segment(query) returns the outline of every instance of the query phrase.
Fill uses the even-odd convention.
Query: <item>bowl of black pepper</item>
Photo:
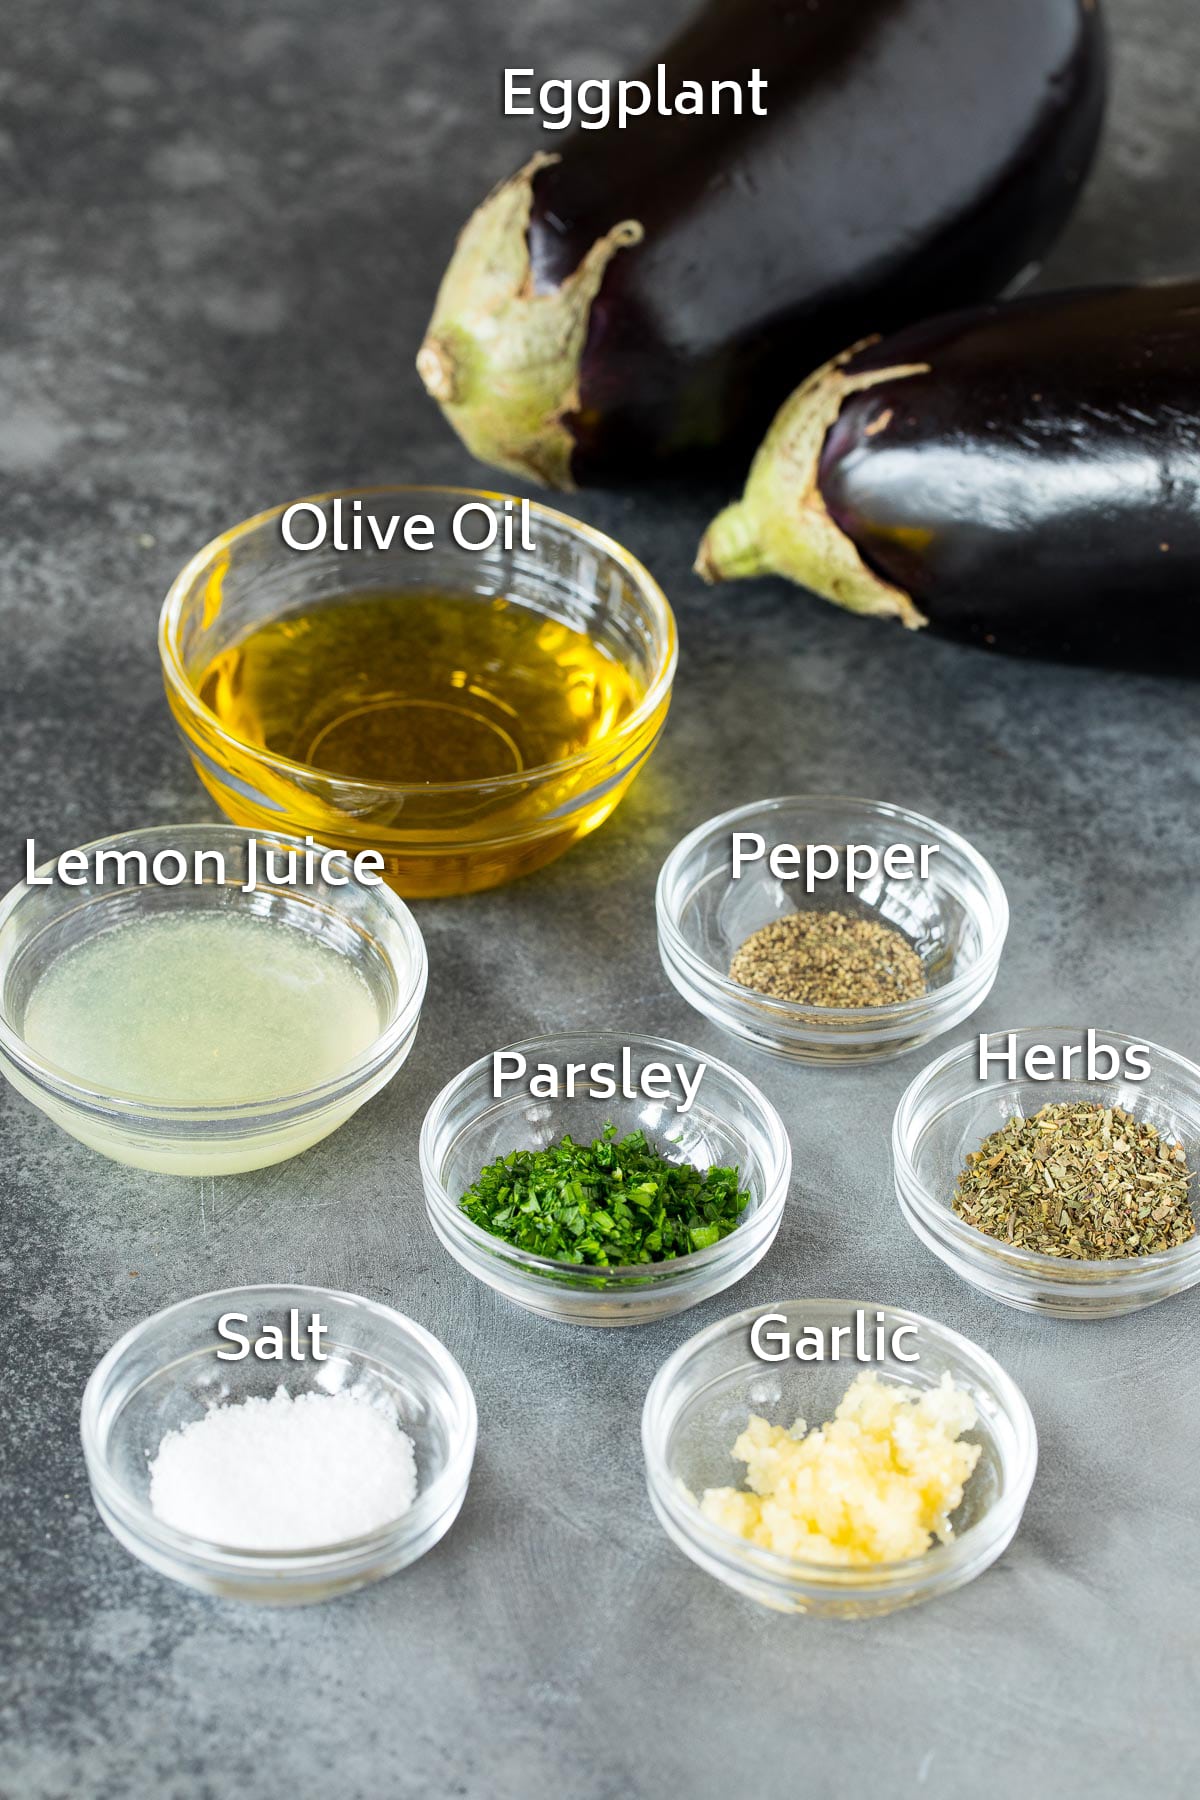
[[[1008,907],[1002,883],[986,859],[958,833],[904,807],[852,797],[811,795],[770,799],[734,809],[700,825],[676,846],[661,869],[656,896],[659,950],[666,974],[687,1001],[724,1030],[770,1054],[808,1063],[861,1063],[900,1055],[955,1027],[979,1007],[994,982],[1007,931]]]
[[[895,1114],[892,1144],[896,1195],[902,1213],[916,1236],[963,1279],[1006,1305],[1065,1318],[1102,1319],[1151,1305],[1200,1282],[1200,1238],[1193,1209],[1200,1160],[1200,1067],[1169,1050],[1116,1032],[1039,1026],[973,1040],[937,1059],[911,1082]]]

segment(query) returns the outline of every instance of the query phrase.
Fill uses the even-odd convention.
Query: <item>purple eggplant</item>
[[[640,77],[654,88],[661,62],[674,92],[682,82],[766,80],[763,118],[722,108],[714,117],[640,115],[624,126],[576,130],[554,155],[540,154],[493,192],[466,224],[444,279],[417,364],[425,385],[479,459],[559,488],[620,480],[670,458],[751,443],[803,372],[866,329],[891,329],[931,312],[996,296],[1037,262],[1067,219],[1090,165],[1103,114],[1107,63],[1098,0],[713,0]]]
[[[1149,670],[1200,671],[1200,279],[1039,295],[940,317],[884,339],[868,340],[820,369],[784,404],[754,460],[743,497],[713,520],[700,548],[696,569],[710,581],[777,572],[853,611],[883,616],[1005,652]]]

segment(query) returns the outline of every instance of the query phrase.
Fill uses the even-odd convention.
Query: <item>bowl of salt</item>
[[[422,1556],[451,1528],[465,1497],[475,1449],[477,1418],[472,1388],[458,1363],[435,1337],[407,1317],[376,1301],[317,1287],[260,1286],[226,1290],[190,1298],[144,1320],[123,1336],[96,1366],[82,1398],[81,1434],[93,1497],[102,1520],[126,1549],[163,1575],[210,1594],[264,1604],[294,1605],[323,1600],[388,1576]]]

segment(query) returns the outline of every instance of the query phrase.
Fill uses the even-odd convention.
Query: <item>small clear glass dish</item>
[[[814,1298],[753,1307],[707,1328],[682,1345],[659,1370],[646,1396],[641,1425],[648,1492],[657,1517],[671,1540],[705,1571],[740,1593],[776,1611],[858,1620],[890,1612],[952,1591],[977,1577],[1004,1552],[1018,1528],[1036,1470],[1038,1439],[1028,1405],[1014,1382],[988,1354],[962,1336],[918,1314],[863,1302]],[[731,1450],[752,1412],[788,1429],[801,1417],[812,1428],[830,1420],[851,1382],[866,1367],[909,1390],[936,1388],[945,1372],[972,1396],[979,1422],[965,1437],[983,1450],[952,1523],[955,1535],[918,1558],[883,1565],[842,1567],[796,1559],[757,1547],[705,1517],[698,1501],[707,1489],[743,1485]],[[751,1327],[764,1314],[782,1315],[792,1338],[808,1327],[853,1329],[860,1310],[871,1328],[880,1314],[888,1343],[899,1324],[917,1328],[903,1347],[920,1355],[915,1364],[887,1356],[868,1365],[845,1361],[766,1363],[751,1348]]]
[[[916,1077],[903,1095],[893,1121],[892,1142],[895,1188],[901,1212],[918,1239],[963,1279],[1000,1302],[1019,1309],[1078,1319],[1108,1318],[1153,1304],[1200,1282],[1200,1234],[1177,1248],[1136,1258],[1087,1261],[1048,1256],[1003,1243],[961,1220],[953,1210],[952,1199],[968,1155],[1013,1115],[1031,1115],[1047,1104],[1085,1100],[1119,1107],[1155,1126],[1163,1137],[1182,1142],[1191,1170],[1200,1169],[1200,1068],[1169,1050],[1149,1044],[1151,1074],[1145,1081],[1087,1081],[1078,1063],[1075,1078],[1034,1081],[1021,1074],[1015,1081],[995,1064],[985,1078],[978,1077],[978,1039],[944,1054]],[[1085,1028],[1036,1027],[1013,1032],[1020,1069],[1028,1047],[1043,1043],[1054,1049],[1085,1043]],[[1100,1030],[1096,1036],[1119,1052],[1148,1040]],[[997,1032],[987,1039],[989,1051],[1003,1050],[1010,1034]]]
[[[387,887],[314,881],[243,892],[249,833],[228,824],[146,827],[85,846],[90,865],[95,851],[143,852],[148,865],[163,850],[179,851],[191,867],[197,851],[217,851],[224,859],[225,881],[216,881],[210,861],[203,882],[172,886],[130,880],[78,886],[17,884],[0,903],[0,1070],[17,1090],[73,1137],[118,1162],[176,1175],[222,1175],[251,1170],[293,1157],[337,1129],[399,1070],[415,1040],[427,978],[427,958],[421,933],[408,907]],[[305,1091],[221,1106],[167,1106],[127,1092],[86,1085],[42,1057],[22,1037],[23,1017],[38,980],[59,956],[100,932],[144,919],[200,909],[237,912],[306,932],[351,962],[371,990],[379,1019],[378,1037],[347,1069]],[[304,852],[299,841],[259,831],[258,845]],[[54,873],[57,858],[35,871],[42,878]]]
[[[901,1055],[958,1024],[979,1007],[994,982],[1008,926],[1008,905],[995,871],[969,843],[943,826],[898,806],[839,796],[793,796],[757,802],[717,816],[686,836],[668,856],[657,883],[656,904],[660,957],[670,980],[687,1002],[728,1032],[771,1054],[808,1063],[863,1062]],[[761,995],[728,978],[733,954],[759,928],[797,910],[828,910],[833,907],[889,925],[907,937],[925,965],[927,993],[889,1006],[848,1008],[802,1005]],[[770,848],[779,844],[910,848],[918,857],[921,844],[937,844],[926,879],[898,879],[881,873],[849,896],[832,882],[807,895],[803,879],[785,880],[772,876],[765,857],[732,879],[732,833],[758,833]]]
[[[203,1294],[167,1308],[128,1331],[99,1362],[85,1388],[81,1416],[82,1443],[95,1504],[104,1522],[126,1549],[161,1574],[212,1595],[263,1604],[296,1605],[323,1600],[388,1576],[421,1557],[448,1531],[464,1503],[478,1432],[472,1389],[455,1359],[429,1332],[384,1304],[319,1287],[257,1286]],[[204,1541],[165,1524],[149,1507],[149,1468],[165,1435],[203,1417],[212,1406],[270,1397],[281,1384],[292,1394],[349,1392],[382,1409],[414,1441],[418,1490],[411,1508],[392,1523],[350,1541],[279,1553],[238,1549]],[[291,1308],[307,1319],[317,1311],[326,1330],[324,1361],[217,1361],[219,1319],[228,1312],[244,1312],[248,1322],[236,1329],[253,1339],[270,1323],[287,1335]]]
[[[391,487],[309,497],[331,523],[335,505],[359,509],[364,540],[372,520],[383,534],[395,515],[422,514],[434,522],[433,542],[418,555],[407,550],[397,530],[388,547],[347,557],[334,549],[332,523],[320,548],[302,555],[281,540],[282,505],[237,524],[197,552],[172,583],[160,615],[159,648],[169,705],[199,778],[225,813],[241,825],[306,832],[341,849],[380,851],[389,883],[409,898],[474,892],[508,881],[547,864],[607,819],[655,748],[667,715],[677,658],[676,624],[666,597],[644,566],[623,547],[581,521],[539,503],[528,503],[533,549],[503,547],[503,528],[517,502],[492,492],[434,487]],[[547,633],[565,625],[583,633],[636,681],[642,697],[630,713],[581,750],[554,762],[525,767],[515,749],[512,771],[476,780],[405,782],[348,777],[280,754],[230,731],[197,690],[207,668],[253,630],[319,603],[339,604],[382,589],[402,601],[437,591],[487,602],[507,598],[544,617]],[[478,513],[493,514],[500,531],[493,546],[472,552],[453,541],[452,519],[462,505],[472,505],[471,531],[483,535]],[[370,702],[385,710],[396,698],[380,694]],[[452,688],[475,675],[459,670]]]
[[[574,1099],[538,1100],[521,1091],[494,1098],[492,1055],[482,1057],[447,1084],[428,1110],[421,1133],[420,1158],[429,1221],[442,1244],[468,1272],[515,1303],[548,1318],[576,1324],[613,1327],[640,1324],[689,1308],[736,1283],[762,1260],[778,1232],[790,1183],[792,1150],[777,1111],[750,1082],[719,1060],[665,1039],[594,1032],[549,1036],[506,1048],[523,1053],[529,1065],[610,1062],[619,1066],[623,1049],[629,1048],[633,1080],[647,1062],[707,1064],[695,1101],[686,1115],[674,1112],[678,1092],[663,1100],[594,1097],[579,1091]],[[604,1270],[569,1265],[524,1252],[473,1224],[458,1203],[486,1165],[517,1149],[546,1147],[568,1133],[578,1144],[594,1141],[611,1121],[621,1137],[641,1127],[664,1156],[701,1167],[736,1166],[751,1197],[738,1227],[714,1245],[671,1261]]]

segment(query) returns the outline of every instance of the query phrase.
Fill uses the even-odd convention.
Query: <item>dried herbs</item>
[[[458,1203],[475,1225],[527,1252],[569,1264],[616,1268],[670,1260],[713,1245],[736,1228],[751,1196],[739,1187],[738,1170],[713,1166],[703,1171],[690,1164],[669,1162],[654,1149],[640,1129],[618,1141],[612,1124],[590,1145],[576,1145],[569,1135],[545,1149],[516,1151],[488,1165]]]
[[[967,1223],[1004,1242],[1052,1256],[1081,1260],[1103,1260],[1147,1255],[1181,1245],[1195,1235],[1196,1226],[1187,1195],[1192,1176],[1182,1146],[1162,1138],[1154,1126],[1117,1107],[1091,1102],[1049,1103],[1031,1117],[1014,1116],[968,1157],[953,1199],[954,1211]]]
[[[796,912],[775,920],[753,933],[736,952],[729,969],[730,978],[743,986],[773,998],[806,1005],[843,1008],[884,1006],[921,996],[927,987],[922,959],[900,931],[879,921],[833,910]]]

